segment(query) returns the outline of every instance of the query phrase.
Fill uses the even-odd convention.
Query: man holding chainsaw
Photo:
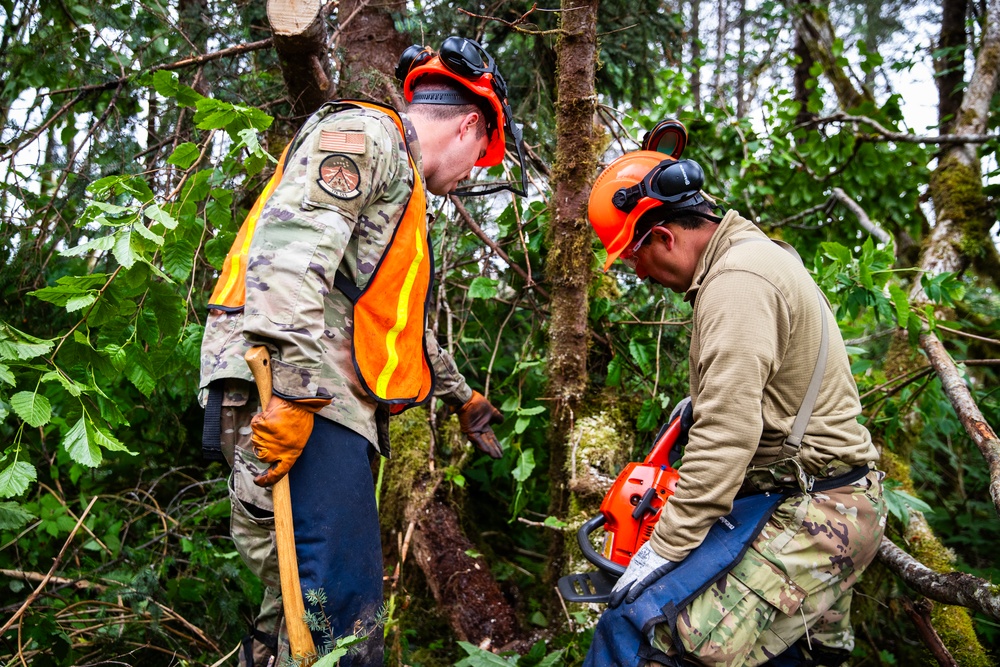
[[[589,203],[589,219],[608,252],[605,270],[618,258],[635,270],[637,276],[682,294],[693,306],[690,359],[690,427],[674,495],[667,501],[651,538],[637,550],[611,594],[609,608],[599,623],[587,665],[840,665],[849,655],[854,642],[849,616],[853,583],[875,557],[884,528],[886,511],[881,488],[882,474],[873,468],[878,456],[867,430],[856,420],[862,409],[844,345],[828,303],[793,250],[771,241],[752,223],[731,210],[720,217],[701,188],[705,177],[698,163],[658,152],[653,132],[642,148],[614,160],[596,180]],[[725,545],[726,533],[752,524],[741,544]],[[723,548],[732,549],[732,558],[718,557]]]
[[[275,175],[244,223],[213,294],[202,350],[202,388],[206,403],[206,446],[216,445],[231,465],[232,536],[245,562],[266,584],[263,606],[240,652],[240,665],[283,665],[289,651],[278,576],[271,486],[288,474],[301,591],[318,590],[326,597],[321,606],[306,603],[306,608],[329,622],[333,637],[367,636],[339,665],[382,665],[382,562],[379,527],[370,465],[376,454],[389,455],[388,415],[438,396],[457,411],[463,432],[481,450],[495,458],[503,453],[490,425],[504,418],[480,393],[470,389],[450,358],[424,328],[434,267],[427,229],[426,194],[465,194],[458,189],[474,167],[500,164],[505,154],[505,134],[513,139],[520,156],[520,128],[513,123],[504,80],[489,55],[474,41],[451,36],[438,52],[411,46],[402,56],[396,72],[409,105],[405,114],[375,103],[347,100],[328,103],[308,119],[284,153]],[[268,347],[274,396],[259,415],[244,354],[254,344]],[[505,183],[473,194],[506,188],[522,194],[522,190]],[[327,633],[312,633],[317,647],[325,643]]]

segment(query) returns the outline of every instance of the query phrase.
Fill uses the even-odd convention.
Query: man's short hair
[[[655,226],[670,223],[678,224],[681,228],[690,230],[700,228],[707,224],[716,224],[713,220],[704,216],[713,214],[713,205],[706,201],[693,206],[680,209],[674,209],[667,206],[659,206],[647,212],[637,221],[633,238],[639,238]]]
[[[477,137],[487,136],[492,133],[497,126],[495,115],[487,100],[477,95],[471,94],[469,89],[445,76],[428,75],[418,79],[413,86],[414,92],[421,91],[449,91],[461,94],[477,101],[469,104],[429,104],[417,102],[411,103],[407,106],[407,113],[417,113],[433,120],[445,121],[460,116],[475,112],[479,114],[480,119],[476,126]]]

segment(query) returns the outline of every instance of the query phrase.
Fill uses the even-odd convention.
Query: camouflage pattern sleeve
[[[261,215],[250,250],[246,275],[247,294],[243,334],[250,343],[269,345],[273,355],[272,373],[275,393],[290,399],[334,395],[323,379],[327,294],[334,289],[334,276],[357,230],[359,213],[379,198],[396,176],[396,142],[380,119],[364,113],[344,112],[312,117],[303,129],[299,145],[289,158],[282,179]]]
[[[455,361],[449,352],[439,346],[433,333],[429,328],[425,333],[425,344],[431,359],[435,377],[434,394],[449,405],[459,407],[465,404],[472,397],[472,391],[465,379],[458,370]]]

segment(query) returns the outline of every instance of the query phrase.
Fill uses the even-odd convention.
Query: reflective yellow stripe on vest
[[[221,274],[209,301],[209,308],[231,311],[239,310],[244,307],[246,298],[245,279],[248,251],[262,210],[283,176],[283,169],[291,142],[283,151],[273,175],[245,219],[224,262]]]

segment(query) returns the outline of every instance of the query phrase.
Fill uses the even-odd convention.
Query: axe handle
[[[299,577],[296,553],[289,481],[286,474],[272,486],[272,491],[280,582],[285,620],[292,657],[300,660],[315,654],[315,648],[311,634],[304,620],[305,612]],[[266,408],[272,395],[272,379],[269,350],[262,345],[249,349],[245,356],[257,386],[262,410]]]

